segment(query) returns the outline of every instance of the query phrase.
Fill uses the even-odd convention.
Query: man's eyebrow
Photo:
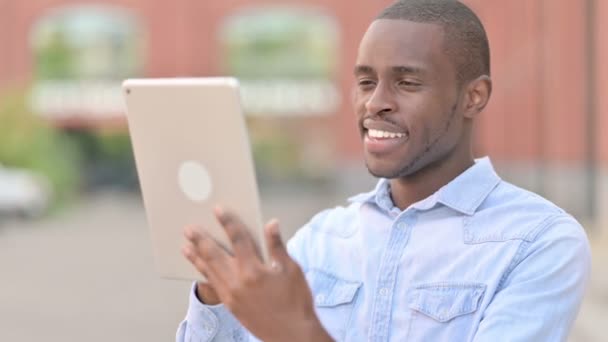
[[[421,68],[410,66],[395,66],[391,68],[394,73],[401,74],[423,74],[424,70]]]
[[[394,66],[390,68],[393,73],[400,74],[424,74],[424,69],[418,67],[412,66]],[[370,66],[366,65],[357,65],[354,69],[354,75],[367,74],[373,74],[376,72],[374,68]]]
[[[355,75],[364,74],[371,74],[375,73],[375,71],[372,67],[365,65],[356,65],[354,69],[354,73]]]

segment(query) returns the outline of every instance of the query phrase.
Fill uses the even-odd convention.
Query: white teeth
[[[373,129],[369,129],[368,131],[368,135],[373,138],[401,138],[407,136],[403,133],[396,133],[384,131],[377,130]]]

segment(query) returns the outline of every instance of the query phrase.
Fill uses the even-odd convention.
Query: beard
[[[447,140],[447,136],[456,116],[457,104],[454,104],[450,111],[445,125],[437,135],[433,138],[427,138],[424,144],[424,148],[414,156],[412,160],[396,167],[386,170],[374,170],[369,164],[367,158],[365,161],[366,168],[371,175],[378,178],[394,179],[411,177],[426,168],[441,164],[457,146],[452,146],[446,150],[443,142]]]

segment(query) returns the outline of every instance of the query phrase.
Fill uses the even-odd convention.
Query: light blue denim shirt
[[[319,213],[289,241],[288,248],[291,255],[301,266],[311,287],[318,316],[329,333],[338,341],[565,341],[578,311],[590,272],[590,251],[584,230],[575,219],[545,199],[501,180],[494,171],[489,158],[484,158],[434,194],[402,211],[392,205],[388,180],[381,180],[373,191],[353,197],[347,207],[339,207]],[[187,316],[178,329],[176,341],[256,341],[223,306],[204,306],[192,293]]]

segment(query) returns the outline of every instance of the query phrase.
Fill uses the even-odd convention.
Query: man
[[[261,263],[258,251],[237,217],[220,207],[215,212],[231,240],[235,254],[229,254],[212,239],[190,226],[184,231],[189,242],[184,248],[184,254],[210,282],[194,286],[187,316],[178,331],[177,341],[401,341],[565,341],[581,302],[590,267],[590,252],[584,231],[574,219],[550,202],[499,179],[487,158],[475,161],[472,154],[473,122],[484,109],[491,95],[489,48],[485,30],[474,12],[456,0],[401,0],[383,11],[370,27],[362,40],[355,68],[356,86],[354,102],[368,170],[381,179],[373,191],[352,198],[348,206],[320,212],[284,247],[279,236],[276,220],[266,225],[266,236],[273,263],[269,266]]]

